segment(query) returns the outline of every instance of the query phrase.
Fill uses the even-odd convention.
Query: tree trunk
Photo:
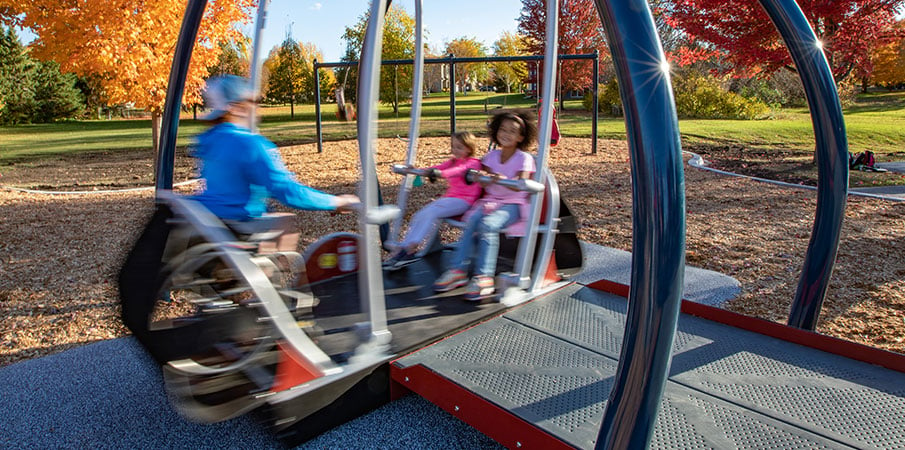
[[[290,113],[291,119],[294,119],[294,99],[290,99],[291,115]]]
[[[151,115],[152,139],[152,149],[154,156],[154,163],[152,167],[152,177],[156,186],[157,178],[157,169],[160,162],[159,160],[160,156],[160,131],[162,119],[161,113],[157,111],[152,111]]]

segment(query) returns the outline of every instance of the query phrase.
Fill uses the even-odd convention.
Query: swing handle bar
[[[482,185],[491,184],[496,184],[525,192],[534,193],[539,193],[544,191],[545,189],[543,184],[530,179],[504,179],[496,180],[492,177],[487,175],[481,175],[481,172],[470,168],[465,175],[466,184],[472,184],[479,181]]]
[[[440,170],[433,168],[420,169],[408,165],[400,164],[395,164],[391,166],[392,172],[404,175],[414,175],[427,177],[430,182],[434,183],[441,177]]]

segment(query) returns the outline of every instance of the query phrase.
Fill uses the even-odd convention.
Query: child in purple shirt
[[[398,251],[384,263],[385,267],[392,270],[401,268],[416,261],[416,252],[418,247],[430,233],[434,232],[440,219],[459,216],[468,210],[481,194],[481,186],[477,184],[466,184],[465,173],[470,169],[481,170],[481,161],[473,157],[477,147],[476,137],[471,132],[457,132],[451,138],[451,148],[452,158],[440,164],[426,169],[437,169],[442,177],[448,180],[448,189],[442,197],[433,201],[415,213],[410,223],[410,227],[404,239],[398,243]]]
[[[529,202],[527,193],[496,184],[499,179],[527,179],[537,170],[534,157],[520,149],[533,145],[537,134],[537,128],[530,113],[522,111],[497,114],[489,124],[490,139],[499,148],[490,152],[482,159],[483,170],[490,176],[492,181],[484,187],[484,196],[475,203],[465,218],[466,226],[451,262],[450,267],[434,284],[436,292],[445,292],[466,284],[469,259],[474,263],[474,276],[465,293],[465,300],[476,301],[493,295],[495,291],[494,278],[499,248],[499,233],[505,230],[512,236],[523,236]]]

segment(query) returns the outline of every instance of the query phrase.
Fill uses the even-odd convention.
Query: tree
[[[729,4],[722,0],[674,0],[664,11],[673,25],[683,30],[693,39],[705,41],[724,53],[736,72],[770,74],[782,67],[792,67],[792,60],[775,27],[757,0],[735,0]],[[870,58],[871,50],[894,39],[898,33],[892,26],[897,12],[905,6],[905,0],[834,0],[830,1],[800,0],[799,4],[821,43],[837,83],[841,82],[853,73],[858,76],[871,73]]]
[[[269,76],[267,86],[266,101],[280,103],[290,103],[291,111],[291,117],[294,117],[294,104],[303,102],[309,103],[314,101],[315,89],[315,80],[313,68],[314,61],[323,59],[322,53],[311,43],[298,43],[289,36],[281,45],[273,49],[264,64],[268,68]],[[329,94],[329,86],[333,85],[332,72],[321,69],[321,94]]]
[[[220,49],[220,53],[217,58],[217,62],[212,66],[208,68],[209,77],[214,76],[231,74],[241,76],[246,76],[249,72],[250,61],[248,56],[249,50],[250,38],[243,36],[236,40],[225,40],[218,43]]]
[[[34,92],[31,77],[34,72],[34,64],[28,57],[17,36],[13,29],[0,29],[0,82],[0,124],[11,125],[28,122],[34,108]]]
[[[78,78],[72,73],[62,74],[58,65],[55,61],[37,62],[34,80],[34,97],[36,108],[31,121],[39,123],[46,123],[62,118],[70,118],[78,116],[84,109],[84,99],[81,92],[74,86]]]
[[[35,61],[30,58],[27,51],[20,43],[14,31],[10,29],[0,29],[0,123],[9,125],[23,123],[45,123],[60,119],[75,117],[83,110],[83,99],[80,91],[75,86],[76,79],[73,74],[61,74],[57,63]]]
[[[608,55],[602,24],[593,0],[559,0],[559,19],[558,54],[585,54],[597,52],[602,56]],[[526,52],[541,55],[545,52],[546,32],[546,0],[522,0],[523,5],[519,19],[518,32],[525,36]],[[573,61],[562,61],[559,71],[560,90],[573,90],[586,89],[598,80],[592,80],[593,68],[586,61],[575,60]],[[538,67],[538,79],[544,69],[541,63]],[[561,94],[560,96],[560,110],[563,106]]]
[[[3,22],[29,28],[38,36],[32,46],[34,56],[39,59],[56,61],[62,70],[95,80],[103,91],[103,97],[108,104],[132,103],[151,112],[153,147],[157,149],[160,118],[165,100],[170,69],[186,0],[81,0],[77,2],[61,2],[57,0],[0,0],[0,18]],[[236,24],[249,22],[255,0],[210,0],[201,23],[187,78],[183,104],[200,104],[200,92],[208,73],[207,68],[215,64],[220,51],[220,42],[240,39],[241,33]]]
[[[493,70],[496,77],[505,85],[507,94],[511,92],[513,84],[523,82],[527,76],[527,66],[525,62],[500,62],[493,65]],[[493,52],[494,56],[523,56],[525,45],[521,36],[505,31],[493,45]]]
[[[484,46],[474,38],[460,37],[448,42],[445,49],[446,54],[461,58],[478,58],[487,56]],[[487,70],[485,64],[473,63],[457,63],[455,66],[455,78],[463,93],[467,93],[466,86],[470,86],[477,82],[481,82],[487,78]]]
[[[386,13],[383,33],[382,60],[398,59],[414,59],[414,34],[415,22],[413,17],[409,15],[398,4],[392,4]],[[380,102],[392,104],[394,112],[398,113],[399,94],[407,97],[411,96],[412,74],[412,65],[403,65],[394,68],[387,66],[382,67],[380,79]],[[342,38],[346,43],[346,53],[343,59],[348,61],[360,59],[363,42],[369,16],[369,11],[360,16],[358,23],[346,28]],[[358,97],[354,87],[357,81],[357,74],[350,70],[344,74],[336,76],[346,81],[343,86],[347,102]]]
[[[874,84],[883,86],[889,88],[905,85],[905,39],[899,39],[878,48],[874,52],[872,56],[873,71],[871,75],[870,79]],[[905,21],[902,21],[897,24],[897,28],[905,29]]]

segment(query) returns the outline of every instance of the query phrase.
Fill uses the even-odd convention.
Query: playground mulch
[[[152,191],[66,195],[27,194],[0,188],[0,366],[127,334],[120,320],[115,277],[125,255],[152,208]],[[816,191],[784,187],[687,168],[687,264],[733,276],[741,283],[742,294],[722,307],[736,312],[779,322],[786,320],[810,237],[816,203]],[[898,202],[850,196],[836,265],[818,326],[818,332],[905,354],[905,202]],[[600,140],[597,155],[591,154],[591,140],[568,138],[555,148],[549,161],[564,196],[579,220],[581,240],[618,249],[631,250],[631,183],[626,142]],[[98,190],[150,185],[153,158],[144,152],[120,152],[50,160],[0,167],[0,184],[59,190]],[[355,192],[358,176],[358,149],[355,141],[327,142],[321,155],[313,143],[281,148],[288,165],[304,182],[332,193]],[[327,232],[355,230],[356,218],[319,212],[297,212],[303,247]],[[400,178],[389,171],[389,165],[404,160],[405,142],[388,138],[379,142],[378,173],[386,201],[394,201]],[[448,156],[448,138],[422,138],[418,165],[438,164]],[[443,186],[427,184],[413,192],[412,203],[419,206],[441,192]],[[186,179],[193,170],[189,158],[177,157],[177,182]]]

